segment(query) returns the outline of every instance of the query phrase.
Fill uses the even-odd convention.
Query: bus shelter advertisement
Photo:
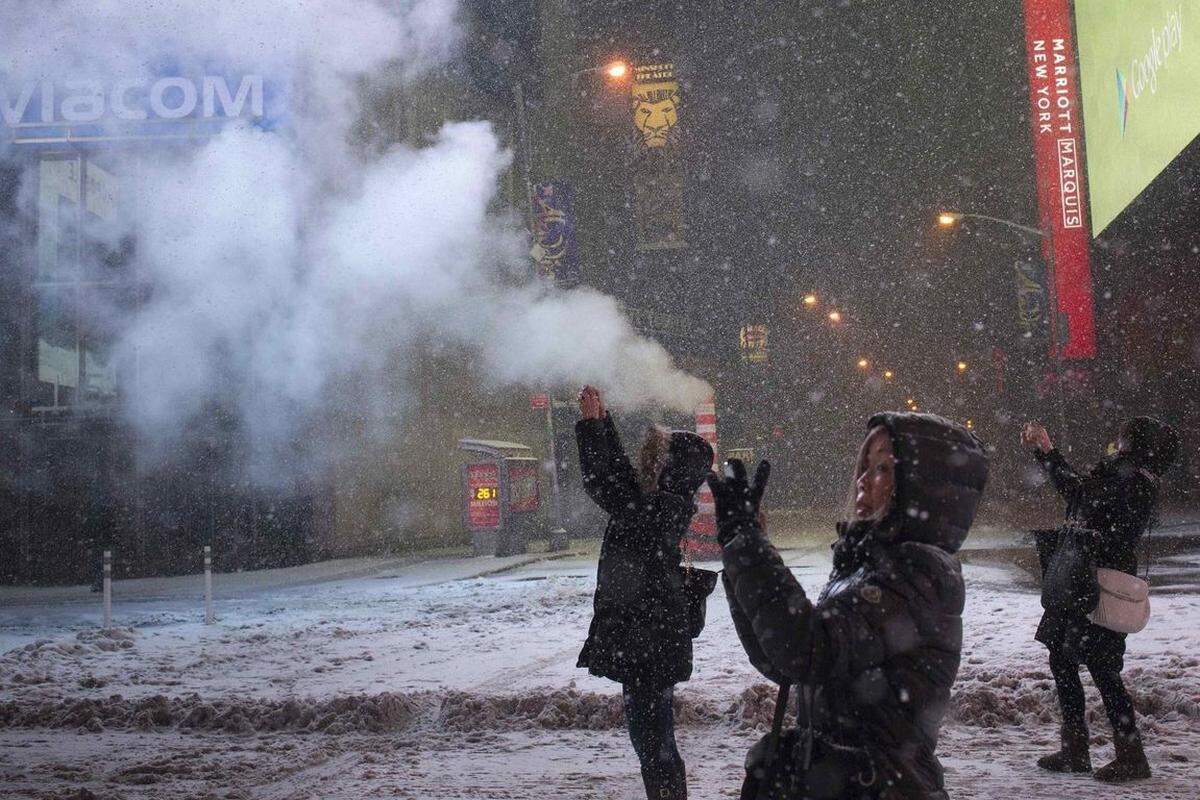
[[[1200,132],[1200,42],[1194,34],[1200,24],[1200,0],[1077,0],[1075,6],[1093,235],[1099,235]]]

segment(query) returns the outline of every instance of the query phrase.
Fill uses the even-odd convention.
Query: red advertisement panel
[[[480,530],[497,528],[501,525],[500,480],[499,466],[491,463],[468,464],[465,469],[465,497],[468,527],[472,530]]]
[[[1070,0],[1024,0],[1031,112],[1041,228],[1050,235],[1044,243],[1047,264],[1052,264],[1054,292],[1058,313],[1051,317],[1055,341],[1065,359],[1090,359],[1096,355],[1093,300],[1089,256],[1090,235],[1086,213],[1083,156],[1082,114],[1078,91],[1079,74],[1073,37]]]
[[[540,501],[539,486],[539,467],[536,462],[531,464],[521,463],[510,463],[508,467],[509,483],[509,511],[515,513],[538,511]]]

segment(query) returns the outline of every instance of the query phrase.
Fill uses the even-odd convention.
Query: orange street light
[[[811,293],[806,295],[803,299],[804,305],[811,308],[817,304],[818,300],[817,296]]]
[[[969,420],[966,420],[966,426],[969,430],[974,428],[973,422],[971,419],[967,419]]]
[[[956,364],[958,372],[965,372],[968,368],[968,363],[964,361],[960,361]]]
[[[960,212],[944,211],[938,215],[938,223],[943,227],[952,227],[962,220],[964,215]]]
[[[628,73],[628,65],[624,62],[619,60],[610,63],[605,69],[606,75],[611,79],[618,80],[624,78]]]
[[[869,363],[868,359],[864,358],[860,358],[857,363],[857,366],[861,369],[866,369],[869,367]]]
[[[889,370],[884,370],[883,377],[887,380],[891,380],[894,376],[893,371]]]
[[[831,321],[835,323],[839,323],[842,319],[842,314],[838,311],[834,310],[834,311],[829,312],[828,317]]]

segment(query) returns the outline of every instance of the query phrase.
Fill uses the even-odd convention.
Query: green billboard
[[[1200,0],[1075,0],[1075,16],[1079,58],[1086,159],[1093,236],[1100,234],[1200,132]]]

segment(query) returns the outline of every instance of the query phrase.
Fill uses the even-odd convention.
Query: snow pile
[[[81,631],[72,639],[49,640],[41,639],[0,655],[0,689],[47,684],[78,683],[85,688],[103,686],[102,682],[89,675],[78,675],[80,663],[101,654],[128,651],[134,649],[136,632],[126,627],[104,630],[92,629]]]
[[[484,696],[453,691],[443,699],[438,717],[439,726],[447,730],[466,731],[520,727],[537,727],[551,729],[578,728],[596,730],[616,728],[623,724],[622,702],[620,696],[578,692],[575,688],[544,693],[529,692],[513,696]]]
[[[408,729],[421,715],[429,699],[385,692],[374,696],[339,697],[325,700],[299,699],[276,700],[232,698],[204,701],[196,694],[173,698],[160,695],[137,699],[127,699],[117,695],[102,699],[85,699],[23,703],[15,701],[0,703],[0,728],[28,728],[77,729],[83,732],[100,732],[107,729],[148,731],[169,728],[187,731],[213,731],[231,733],[282,731],[338,734],[354,732],[374,733]]]
[[[778,692],[778,686],[771,684],[758,683],[746,688],[728,709],[727,715],[743,729],[767,730],[772,726]],[[787,718],[788,725],[795,722],[790,714]]]
[[[963,669],[955,685],[949,721],[971,726],[992,728],[1004,725],[1033,726],[1055,723],[1058,717],[1058,705],[1053,680],[1047,666],[1039,668]],[[1200,659],[1180,656],[1169,656],[1152,668],[1138,667],[1128,669],[1123,675],[1143,728],[1153,731],[1158,724],[1175,727],[1182,723],[1196,725],[1200,720]],[[1089,687],[1088,721],[1102,729],[1108,728],[1099,698]]]

